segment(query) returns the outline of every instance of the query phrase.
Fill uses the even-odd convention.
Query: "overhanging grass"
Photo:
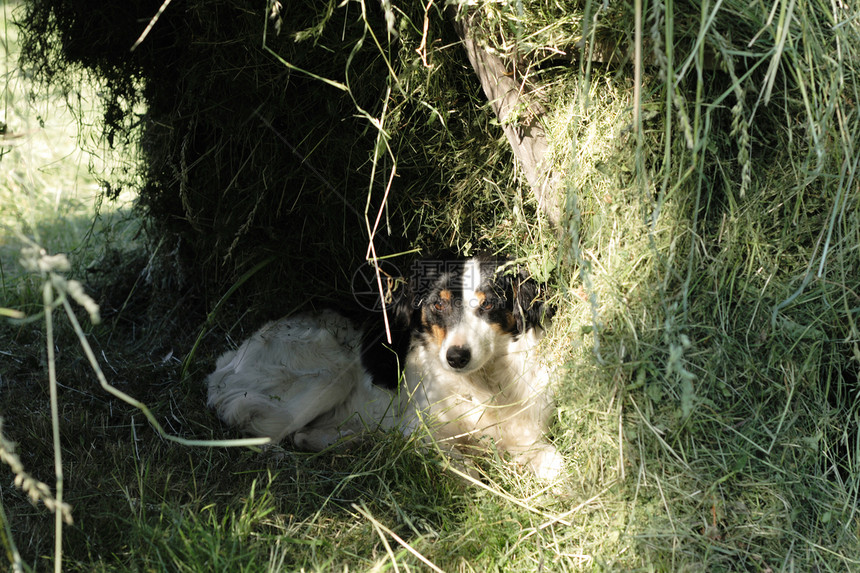
[[[555,71],[550,85],[561,95],[549,118],[558,164],[567,175],[574,278],[584,277],[579,294],[592,308],[583,307],[576,321],[594,329],[599,376],[580,366],[589,380],[620,396],[618,457],[628,464],[613,471],[628,478],[629,512],[624,528],[637,562],[671,570],[687,567],[838,569],[856,567],[858,482],[856,401],[848,395],[857,391],[856,267],[857,183],[853,178],[859,120],[852,99],[858,79],[854,61],[839,56],[814,66],[835,44],[819,13],[806,4],[785,24],[766,25],[764,16],[745,18],[760,33],[756,50],[739,57],[728,48],[719,20],[750,12],[726,2],[718,12],[702,11],[701,43],[722,59],[730,74],[707,71],[702,59],[687,66],[656,58],[645,71],[640,108],[643,129],[636,131],[633,87],[624,76],[582,66],[575,80]],[[838,40],[846,54],[857,50],[856,31]],[[673,72],[683,90],[667,90],[661,80]],[[761,39],[769,34],[774,42],[788,32],[787,52]],[[768,93],[775,73],[783,90]],[[778,71],[764,71],[766,62],[779,61]]]
[[[139,222],[127,217],[133,195],[127,192],[114,203],[103,203],[103,195],[95,174],[104,174],[108,166],[120,167],[118,158],[92,140],[94,128],[92,124],[101,110],[97,89],[81,71],[70,75],[69,81],[79,81],[76,92],[63,94],[59,89],[36,90],[31,80],[19,67],[19,32],[14,15],[21,13],[22,5],[13,2],[3,4],[0,25],[4,40],[0,48],[0,83],[3,95],[0,148],[0,250],[0,306],[28,304],[40,298],[31,279],[19,266],[21,234],[33,238],[52,252],[87,253],[83,258],[88,265],[113,243],[122,243],[126,248],[140,228]]]

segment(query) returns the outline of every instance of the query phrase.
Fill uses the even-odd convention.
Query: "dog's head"
[[[506,351],[507,342],[533,328],[541,328],[549,318],[549,308],[543,301],[543,288],[511,260],[481,255],[467,259],[444,257],[420,260],[414,264],[398,312],[399,320],[407,322],[424,344],[431,346],[436,353],[442,368],[454,372],[466,374],[481,369],[493,358]]]

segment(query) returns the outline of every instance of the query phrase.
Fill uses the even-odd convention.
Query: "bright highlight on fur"
[[[541,300],[541,286],[504,260],[477,257],[465,260],[426,260],[415,263],[407,284],[393,293],[393,345],[387,346],[378,313],[359,326],[346,316],[331,310],[292,316],[265,325],[234,351],[227,352],[217,360],[216,370],[207,378],[208,402],[225,422],[255,436],[268,436],[277,441],[289,439],[299,448],[318,451],[347,438],[382,430],[398,429],[408,435],[426,426],[433,440],[454,455],[485,449],[492,443],[544,479],[554,479],[562,468],[562,457],[543,437],[552,407],[549,372],[536,353],[549,312]]]

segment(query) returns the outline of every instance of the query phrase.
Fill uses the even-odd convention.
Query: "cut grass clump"
[[[773,30],[761,14],[757,45],[766,48],[786,33],[791,50],[729,55],[720,18],[749,13],[745,7],[727,5],[703,14],[700,42],[722,60],[729,73],[708,71],[703,60],[656,61],[644,71],[640,102],[626,76],[583,65],[575,78],[563,69],[544,72],[550,86],[549,125],[557,165],[567,174],[571,285],[584,301],[573,323],[588,324],[593,336],[598,384],[618,401],[618,463],[612,468],[630,497],[624,532],[634,555],[627,564],[665,569],[851,568],[856,566],[857,530],[856,401],[844,392],[857,390],[857,276],[856,253],[858,188],[853,176],[858,119],[855,107],[839,96],[841,82],[859,85],[854,63],[839,56],[822,67],[808,68],[801,61],[811,53],[825,54],[834,44],[807,6],[790,18],[791,26]],[[847,53],[858,50],[856,30],[840,41]],[[767,61],[779,61],[781,71],[765,71]],[[661,82],[673,76],[674,90]]]
[[[336,291],[348,297],[349,278],[364,258],[376,216],[385,205],[374,242],[381,256],[407,251],[418,237],[426,248],[484,246],[490,241],[468,207],[474,197],[484,194],[479,220],[492,220],[497,214],[495,197],[500,189],[510,197],[511,155],[504,142],[486,134],[491,115],[480,107],[479,91],[461,71],[462,54],[438,7],[428,7],[428,29],[424,34],[424,9],[418,5],[384,10],[374,3],[296,3],[249,10],[224,1],[200,3],[165,12],[142,44],[128,52],[157,7],[143,1],[117,7],[96,3],[29,2],[24,17],[24,62],[43,81],[58,83],[68,70],[89,69],[105,82],[104,144],[114,147],[139,144],[143,180],[139,201],[153,245],[177,253],[176,264],[152,269],[171,276],[183,287],[208,287],[214,300],[251,268],[277,254],[266,270],[252,278],[248,289],[259,291],[282,287],[284,274],[304,275],[312,292]],[[286,302],[275,313],[305,301],[305,292],[285,292]],[[147,110],[138,121],[130,122],[130,110],[143,104]],[[120,177],[107,183],[111,192],[128,184]],[[387,18],[397,14],[397,29],[388,29]],[[453,207],[440,212],[439,203]]]

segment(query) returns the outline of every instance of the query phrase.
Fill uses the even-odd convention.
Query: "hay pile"
[[[172,4],[137,50],[128,52],[159,3],[29,2],[26,61],[52,82],[69,66],[83,66],[102,77],[108,105],[104,137],[114,145],[139,143],[143,185],[139,202],[154,234],[183,256],[176,268],[200,274],[220,295],[246,271],[276,255],[250,293],[299,301],[307,290],[349,290],[350,266],[364,258],[376,211],[385,206],[376,246],[384,255],[417,246],[453,246],[462,252],[487,244],[528,258],[536,274],[557,283],[559,312],[552,340],[567,364],[561,386],[556,439],[569,454],[577,524],[556,534],[557,560],[577,567],[576,554],[613,568],[672,570],[841,570],[857,566],[860,529],[860,382],[860,217],[857,172],[860,138],[860,13],[849,3],[800,0],[776,3],[660,1],[646,4],[580,2],[483,2],[469,8],[474,35],[484,50],[500,58],[546,112],[542,116],[563,215],[558,231],[548,227],[517,170],[508,144],[450,25],[453,9],[397,2],[291,3],[276,13],[223,0]],[[310,280],[297,293],[283,279],[299,271]],[[446,547],[441,541],[427,556],[446,565]],[[140,122],[128,111],[146,103]],[[527,112],[504,121],[534,121]]]
[[[475,238],[472,219],[451,197],[464,179],[471,180],[470,205],[476,183],[492,172],[493,183],[484,182],[487,206],[476,207],[485,220],[495,207],[496,184],[510,175],[508,152],[486,129],[492,115],[480,108],[480,91],[463,72],[455,35],[444,27],[439,10],[432,10],[431,73],[417,52],[423,9],[399,16],[401,30],[389,30],[380,5],[293,3],[252,10],[232,1],[195,2],[169,7],[136,50],[129,51],[160,4],[142,1],[115,7],[96,2],[61,3],[37,1],[26,4],[24,63],[48,83],[62,82],[68,70],[82,67],[97,72],[106,102],[104,140],[121,153],[136,153],[139,172],[105,174],[108,195],[143,179],[139,205],[152,227],[151,234],[163,252],[180,252],[179,262],[161,272],[175,280],[194,275],[223,290],[255,265],[276,255],[265,271],[268,286],[275,289],[288,274],[308,276],[310,290],[347,292],[352,269],[366,257],[370,233],[382,204],[386,204],[376,240],[380,255],[394,255],[419,240],[429,248],[444,245],[462,246]],[[478,177],[470,165],[490,166]],[[439,204],[449,204],[453,209],[439,215]],[[342,268],[331,261],[352,261]],[[144,104],[145,114],[133,114]]]
[[[599,458],[582,448],[583,481],[593,478],[596,467],[620,477],[630,497],[615,525],[631,539],[618,545],[638,556],[631,562],[660,568],[836,570],[857,565],[860,434],[858,401],[860,286],[860,183],[856,178],[860,124],[858,109],[860,38],[856,6],[807,3],[774,4],[669,2],[651,4],[642,16],[640,64],[605,67],[579,58],[576,79],[558,67],[534,73],[550,101],[548,123],[557,168],[566,174],[568,223],[560,252],[570,258],[566,284],[581,285],[582,306],[572,312],[571,325],[591,323],[595,334],[584,339],[596,354],[594,364],[574,366],[569,401],[578,405],[577,393],[591,394],[596,371],[603,391],[618,395],[603,438],[616,434],[616,448],[604,448]],[[542,4],[515,15],[511,11],[495,14],[500,28],[512,31],[494,46],[531,53],[534,61],[579,52],[576,47],[615,46],[617,63],[634,54],[635,19],[626,6],[615,4],[607,10],[588,4],[578,14],[572,6],[557,6],[553,15]],[[632,78],[642,75],[639,93]]]

